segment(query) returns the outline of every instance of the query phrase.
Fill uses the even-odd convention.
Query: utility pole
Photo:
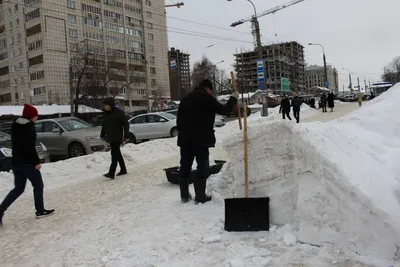
[[[361,92],[360,83],[359,77],[357,77],[358,84],[358,88],[359,92]]]
[[[242,105],[244,102],[244,61],[243,52],[241,48],[241,89],[242,101]]]
[[[345,87],[343,83],[343,94],[344,94],[345,88],[344,87]]]
[[[366,93],[367,91],[367,86],[366,79],[364,76],[364,82],[365,88],[364,89]]]
[[[337,74],[337,70],[338,69],[334,68],[334,77],[335,89],[336,92],[336,89],[338,94],[339,90],[337,78],[338,72]]]
[[[74,116],[74,95],[73,78],[73,71],[71,61],[70,59],[69,73],[70,91],[70,105],[71,117]]]

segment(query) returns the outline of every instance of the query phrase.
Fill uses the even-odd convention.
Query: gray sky
[[[362,86],[364,78],[360,75],[366,76],[372,82],[380,81],[380,75],[384,66],[396,56],[400,56],[400,20],[399,16],[400,0],[306,0],[301,3],[279,11],[274,15],[269,15],[259,18],[263,44],[269,44],[275,42],[297,41],[305,46],[305,60],[311,64],[323,65],[321,48],[316,46],[307,46],[309,42],[320,43],[325,47],[327,62],[333,64],[339,70],[340,90],[343,84],[348,87],[348,72],[341,68],[349,68],[353,73],[353,83],[355,83],[359,73]],[[230,73],[234,59],[233,54],[236,50],[245,49],[253,49],[253,42],[250,23],[243,24],[234,28],[229,27],[231,23],[250,16],[254,13],[253,8],[250,3],[245,0],[233,0],[229,2],[225,0],[166,0],[166,5],[183,1],[185,5],[180,8],[167,8],[169,34],[169,46],[178,48],[191,54],[191,64],[201,59],[204,54],[215,63],[226,60],[217,66]],[[266,10],[290,1],[286,0],[253,0],[258,12]],[[175,33],[172,31],[200,35],[213,35],[240,40],[244,42],[225,41],[214,39]],[[175,19],[183,19],[216,26],[212,27]],[[213,44],[212,48],[205,48]]]

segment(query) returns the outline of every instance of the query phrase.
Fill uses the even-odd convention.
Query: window
[[[144,55],[143,54],[128,52],[128,58],[131,59],[136,59],[140,60],[144,59]]]
[[[103,3],[110,6],[114,6],[122,8],[123,6],[122,2],[115,0],[103,0]]]
[[[21,35],[22,34],[18,33],[17,38],[17,42],[21,42]]]
[[[156,79],[151,79],[151,86],[153,86],[153,87],[157,85]]]
[[[27,29],[26,30],[26,37],[28,37],[41,32],[41,24],[38,24],[34,26]]]
[[[148,39],[150,40],[154,40],[154,35],[150,33],[148,33]]]
[[[148,123],[158,123],[166,120],[160,116],[156,115],[148,115],[147,118],[148,116],[147,120],[148,118]]]
[[[0,49],[3,48],[7,47],[6,46],[6,39],[2,39],[1,41],[0,39]]]
[[[101,27],[101,22],[95,19],[85,18],[83,18],[83,22],[86,26],[87,25],[95,27]]]
[[[127,16],[126,19],[132,27],[133,26],[141,26],[143,25],[143,21],[139,19],[134,18]]]
[[[40,8],[36,9],[26,14],[25,17],[26,22],[36,18],[39,17],[40,17],[40,9],[38,9]]]
[[[133,124],[142,124],[146,123],[147,119],[146,121],[147,116],[141,116],[132,120],[131,121],[130,123]]]
[[[149,51],[154,51],[154,46],[151,44],[146,44],[146,49]]]
[[[117,50],[111,49],[108,48],[107,50],[107,54],[113,56],[121,58],[125,58],[125,51],[121,50]]]
[[[73,131],[83,129],[91,128],[92,126],[89,124],[79,119],[70,119],[68,120],[64,120],[59,122],[62,127],[67,131]]]
[[[145,3],[146,5],[151,6],[151,1],[150,0],[146,0]]]
[[[141,8],[129,5],[130,4],[125,4],[125,9],[133,13],[135,13],[139,15],[143,14],[142,13],[142,12]]]
[[[76,15],[74,15],[68,14],[68,22],[72,24],[76,24],[77,20],[77,19]]]
[[[106,36],[105,39],[106,42],[114,44],[122,44],[122,40],[116,37],[110,36]]]
[[[11,36],[10,39],[10,44],[13,45],[14,43],[14,36]]]
[[[11,32],[13,28],[13,23],[11,22],[9,23],[10,29]]]
[[[153,23],[147,22],[147,28],[152,29],[153,29]]]
[[[104,27],[105,29],[116,32],[123,33],[124,33],[124,28],[114,24],[106,23],[105,22]]]
[[[101,33],[91,32],[86,32],[86,30],[83,34],[85,38],[94,40],[101,41],[103,40],[103,37]]]
[[[125,31],[126,34],[133,36],[138,36],[142,37],[143,36],[143,32],[133,29],[129,28],[126,28]]]
[[[11,93],[7,93],[7,94],[0,95],[0,102],[2,103],[7,102],[11,102],[12,98],[11,97]]]
[[[150,56],[150,61],[151,63],[155,63],[155,56]]]
[[[39,0],[24,0],[25,5],[31,5],[35,3],[41,1]]]
[[[69,29],[69,36],[75,38],[77,38],[78,35],[77,30],[71,29]]]
[[[150,11],[146,11],[146,13],[145,13],[147,18],[152,18],[152,13]]]
[[[67,7],[70,8],[75,9],[76,7],[76,1],[74,0],[67,0]]]
[[[99,14],[100,16],[101,12],[101,9],[96,7],[84,4],[82,4],[82,10],[85,11],[92,13]]]
[[[15,99],[18,100],[19,98],[18,93],[15,93]]]
[[[40,64],[44,63],[43,62],[43,55],[40,55],[29,59],[29,67]]]
[[[11,15],[12,14],[12,10],[10,6],[8,9],[8,14]]]
[[[42,71],[40,71],[33,73],[30,74],[30,79],[31,81],[43,79],[45,78],[45,73],[42,69]]]
[[[44,133],[48,133],[59,132],[61,129],[59,125],[53,122],[43,122],[42,125],[43,123],[42,129]]]
[[[24,84],[24,77],[21,77],[20,79],[20,83],[23,84]],[[21,93],[21,97],[23,100],[24,96],[23,98],[23,93]]]
[[[34,96],[39,95],[46,94],[46,87],[44,86],[40,87],[38,87],[33,89],[33,94]]]
[[[23,49],[19,48],[18,47],[16,56],[20,56],[22,54],[22,50]]]
[[[104,16],[115,19],[121,20],[123,19],[123,15],[118,13],[106,10],[104,10]]]
[[[14,79],[14,87],[17,87],[18,85],[18,80],[16,79]]]
[[[17,12],[19,8],[18,4],[15,4],[14,6],[15,12]]]
[[[6,75],[9,74],[9,68],[7,65],[6,67],[0,68],[0,76]]]
[[[19,18],[17,18],[16,21],[16,25],[19,26],[20,24]]]
[[[41,47],[42,47],[42,40],[38,40],[31,43],[28,43],[28,50],[30,51],[35,50]]]
[[[156,68],[152,67],[150,69],[150,74],[156,74]]]
[[[3,61],[7,59],[8,58],[7,53],[8,52],[3,52],[5,53],[0,54],[0,61]]]

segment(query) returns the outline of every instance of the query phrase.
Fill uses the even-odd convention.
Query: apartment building
[[[110,66],[112,75],[115,79],[107,77],[107,87],[112,87],[113,94],[122,97],[125,106],[130,106],[133,110],[147,108],[152,90],[161,90],[168,97],[170,92],[167,56],[168,47],[164,1],[150,0],[17,0],[9,2],[0,1],[0,105],[29,103],[37,104],[66,104],[71,102],[71,83],[76,88],[79,78],[79,69],[75,67],[84,54],[103,59],[101,65]],[[82,95],[85,89],[81,87]],[[106,91],[111,94],[111,88]],[[93,65],[90,60],[88,65]]]
[[[312,66],[307,66],[305,69],[305,75],[306,89],[310,89],[313,87],[324,87],[325,81],[325,75],[324,68],[323,66],[311,65]],[[337,70],[331,66],[327,66],[327,70],[328,82],[329,84],[328,89],[334,90],[337,94],[338,91],[339,85],[338,79]]]
[[[169,63],[170,61],[170,66],[169,70],[170,80],[171,100],[181,100],[185,96],[191,91],[190,68],[190,55],[172,47],[168,53]]]
[[[305,91],[304,56],[304,47],[298,43],[293,41],[291,42],[287,42],[269,45],[262,48],[263,58],[265,62],[265,69],[266,85],[267,89],[280,93],[281,89],[281,84],[282,78],[290,79],[290,91]],[[258,55],[257,51],[248,51],[244,52],[234,54],[236,60],[236,76],[238,80],[238,86],[243,87],[243,92],[255,92],[258,88],[257,63]]]

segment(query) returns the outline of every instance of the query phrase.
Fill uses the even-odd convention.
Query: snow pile
[[[346,253],[377,257],[383,259],[394,259],[400,255],[400,170],[397,160],[400,156],[400,117],[397,116],[400,111],[397,101],[400,97],[400,83],[383,95],[367,104],[357,111],[331,123],[318,123],[296,124],[281,121],[264,124],[249,124],[249,164],[250,196],[257,197],[270,196],[270,221],[275,224],[292,224],[297,230],[297,237],[300,242],[321,246],[328,243]],[[237,153],[243,150],[242,133],[236,133],[226,138],[224,145],[231,162],[225,166],[223,172],[210,179],[209,188],[216,197],[242,197],[244,192],[243,185],[243,153]],[[287,235],[285,243],[292,244],[294,240],[293,236]]]
[[[48,115],[59,114],[59,113],[63,114],[67,114],[71,112],[71,107],[68,105],[37,105],[39,106],[34,106],[37,108],[39,115]],[[5,115],[12,115],[21,116],[24,106],[0,106],[0,116]],[[79,105],[78,110],[79,108],[79,113],[100,113],[103,111],[96,109],[92,108],[88,106],[83,105]]]

